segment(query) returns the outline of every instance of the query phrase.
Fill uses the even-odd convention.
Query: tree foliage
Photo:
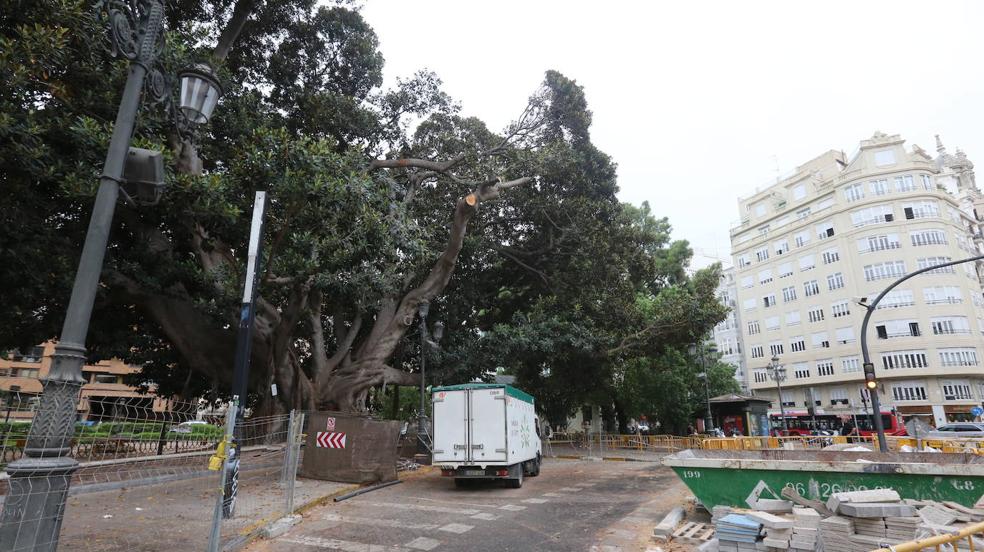
[[[590,141],[591,114],[584,91],[574,80],[550,70],[508,127],[496,131],[475,117],[463,117],[435,74],[423,70],[382,89],[383,58],[375,32],[351,5],[282,0],[176,0],[168,3],[167,66],[174,69],[204,58],[218,65],[226,91],[214,116],[193,145],[179,140],[161,110],[142,108],[133,144],[166,152],[168,193],[158,206],[137,209],[119,205],[88,343],[92,357],[119,355],[145,366],[140,379],[153,382],[159,393],[192,396],[229,390],[252,198],[257,189],[270,193],[250,385],[256,407],[267,412],[290,407],[366,409],[374,388],[418,383],[415,313],[422,300],[432,302],[432,318],[447,321],[447,337],[433,357],[432,384],[490,376],[500,366],[517,375],[556,419],[588,400],[639,410],[650,403],[620,398],[620,383],[633,378],[689,378],[672,359],[677,346],[707,332],[725,313],[714,297],[717,269],[686,273],[691,253],[686,241],[672,241],[668,220],[618,201],[616,164]],[[127,68],[92,37],[105,36],[89,0],[4,1],[0,14],[0,168],[0,282],[10,323],[0,326],[0,347],[23,347],[55,336],[65,307]],[[273,382],[280,388],[279,403],[267,391]]]

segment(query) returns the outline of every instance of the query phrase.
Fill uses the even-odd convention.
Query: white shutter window
[[[811,269],[816,266],[815,256],[812,254],[799,257],[798,261],[800,270],[803,271]]]
[[[836,331],[836,338],[839,344],[843,344],[850,343],[855,341],[855,335],[853,327],[837,328]]]

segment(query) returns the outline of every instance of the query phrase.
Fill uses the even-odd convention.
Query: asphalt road
[[[507,489],[500,482],[481,483],[459,490],[450,479],[431,473],[410,479],[403,483],[315,509],[305,514],[304,521],[277,539],[253,543],[249,552],[340,550],[345,552],[484,551],[646,551],[651,545],[651,529],[671,507],[682,504],[688,492],[671,471],[652,462],[632,462],[547,460],[539,477],[526,479],[521,489]]]

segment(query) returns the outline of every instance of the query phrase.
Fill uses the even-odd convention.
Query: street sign
[[[326,420],[326,430],[329,431],[334,431],[336,426],[336,421],[334,417],[328,417]]]
[[[973,416],[978,417],[984,414],[984,408],[983,408],[979,406],[975,406],[970,411]]]
[[[316,440],[317,447],[322,448],[342,449],[345,448],[346,440],[346,434],[339,432],[330,432],[326,431],[324,432],[318,432]]]

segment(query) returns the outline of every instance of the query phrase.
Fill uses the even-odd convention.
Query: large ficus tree
[[[314,6],[314,2],[184,1],[169,3],[169,65],[175,67],[205,56],[220,66],[227,89],[216,115],[194,145],[175,136],[163,114],[145,109],[133,143],[167,152],[169,190],[160,206],[138,209],[120,205],[89,339],[93,356],[120,355],[144,365],[143,379],[153,381],[161,393],[194,396],[207,389],[228,390],[252,192],[267,189],[271,199],[253,346],[251,383],[263,412],[292,407],[363,410],[369,389],[387,383],[414,384],[417,376],[389,362],[410,327],[419,303],[441,297],[464,251],[470,262],[464,278],[480,278],[484,269],[531,268],[508,244],[521,243],[543,218],[535,198],[541,193],[555,201],[563,182],[539,174],[562,174],[565,166],[605,158],[585,144],[588,117],[581,89],[560,74],[550,73],[511,126],[493,133],[479,120],[461,117],[434,75],[422,71],[391,90],[380,89],[382,61],[375,35],[357,12],[345,6]],[[22,345],[56,336],[91,206],[96,178],[126,69],[91,38],[103,32],[92,15],[92,2],[51,1],[7,5],[0,16],[0,71],[10,76],[0,95],[0,203],[4,204],[0,232],[0,283],[16,292],[3,299],[13,322],[0,328],[0,343]],[[584,177],[565,199],[581,219],[597,192]],[[601,186],[609,202],[614,190],[612,173]],[[276,403],[265,390],[274,382],[281,391]],[[481,291],[488,284],[472,280],[461,287]],[[469,310],[460,303],[444,307],[448,312]]]

